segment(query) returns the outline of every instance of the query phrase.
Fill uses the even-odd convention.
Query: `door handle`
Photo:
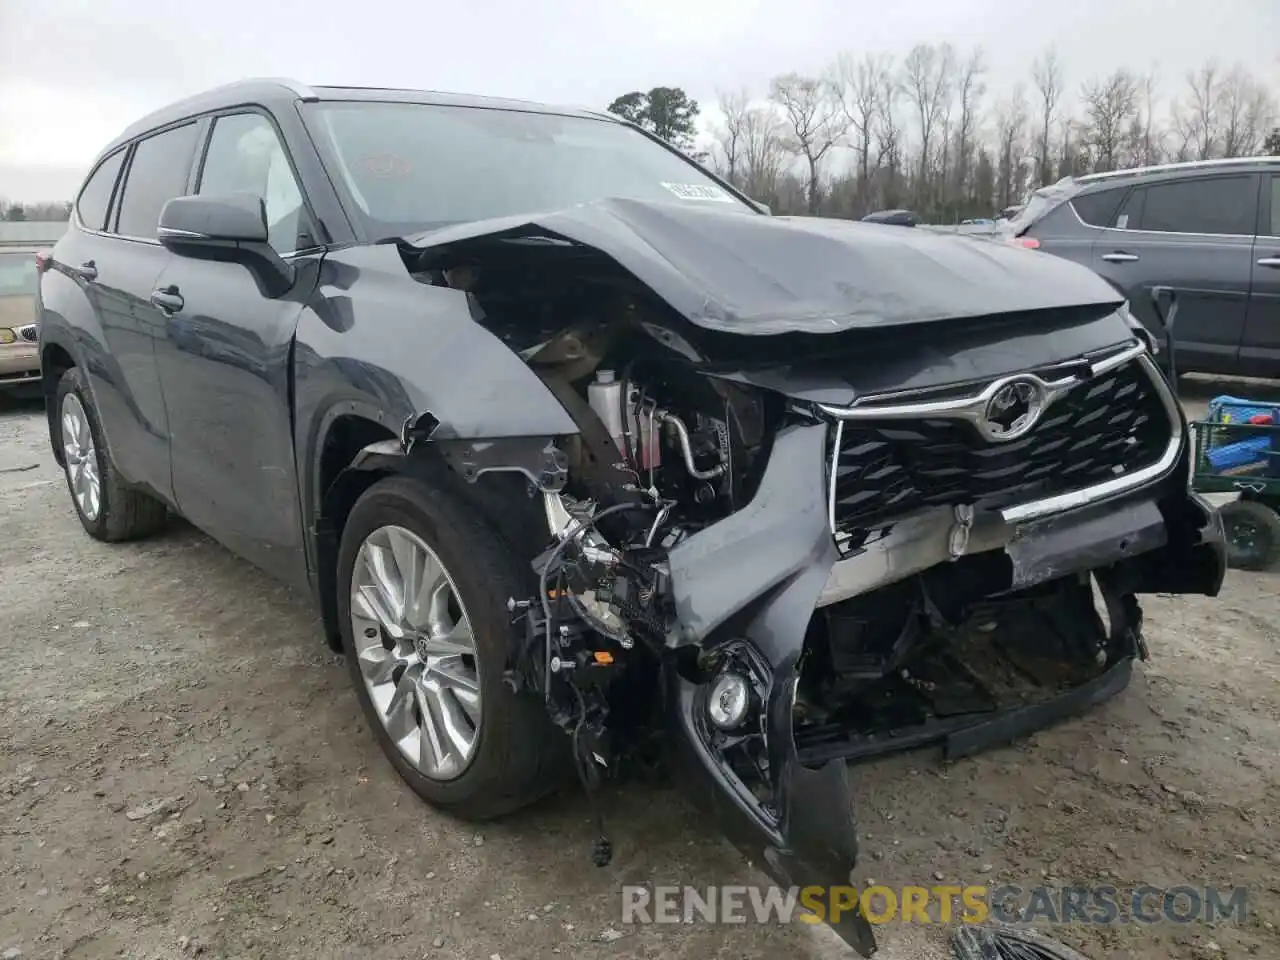
[[[1117,263],[1137,262],[1140,258],[1136,255],[1119,251],[1102,255],[1101,259],[1108,262]]]
[[[1275,268],[1280,268],[1280,256],[1272,256],[1259,259],[1255,262],[1260,266]]]
[[[73,271],[83,280],[91,282],[97,279],[98,275],[98,270],[94,260],[86,260],[77,268]]]
[[[149,298],[149,302],[166,314],[173,314],[182,310],[185,302],[176,285],[171,285],[166,287],[153,290]]]

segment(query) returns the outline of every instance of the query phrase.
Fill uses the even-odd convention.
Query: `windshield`
[[[606,198],[626,198],[707,205],[755,213],[693,164],[628,126],[605,120],[483,108],[380,102],[324,102],[309,105],[308,123],[328,147],[337,171],[364,219],[366,231],[374,239],[398,236],[454,223],[546,211]]]
[[[35,295],[38,283],[37,267],[34,253],[26,252],[0,252],[0,296]]]

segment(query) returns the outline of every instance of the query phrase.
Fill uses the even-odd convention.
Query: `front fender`
[[[317,490],[320,460],[331,425],[343,415],[373,421],[407,444],[414,426],[425,417],[433,441],[562,436],[579,433],[576,424],[557,399],[514,351],[474,320],[466,293],[419,283],[408,274],[393,244],[336,249],[325,257],[315,295],[297,327],[294,364],[296,448],[306,515],[313,517],[323,491]]]

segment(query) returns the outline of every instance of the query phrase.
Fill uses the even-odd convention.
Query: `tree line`
[[[39,221],[52,222],[69,220],[72,206],[71,202],[10,203],[0,198],[0,221]]]
[[[775,77],[762,98],[745,89],[719,95],[720,121],[709,160],[719,173],[745,192],[781,213],[858,217],[875,210],[909,207],[927,221],[944,223],[989,216],[1023,201],[1030,190],[1068,176],[1165,162],[1280,153],[1280,119],[1274,94],[1244,67],[1208,60],[1165,91],[1156,75],[1123,68],[1079,82],[1077,99],[1069,102],[1067,72],[1054,46],[1047,47],[1032,63],[1027,77],[1002,96],[989,97],[983,49],[962,51],[945,43],[915,45],[900,62],[880,53],[844,54],[819,74],[788,73]]]

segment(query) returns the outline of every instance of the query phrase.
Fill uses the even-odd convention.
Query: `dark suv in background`
[[[1151,300],[1152,287],[1168,286],[1177,292],[1179,307],[1174,333],[1179,370],[1280,378],[1280,156],[1170,164],[1066,179],[1037,191],[1008,228],[1016,242],[1088,265],[1128,298],[1132,312],[1152,331],[1162,337]]]

